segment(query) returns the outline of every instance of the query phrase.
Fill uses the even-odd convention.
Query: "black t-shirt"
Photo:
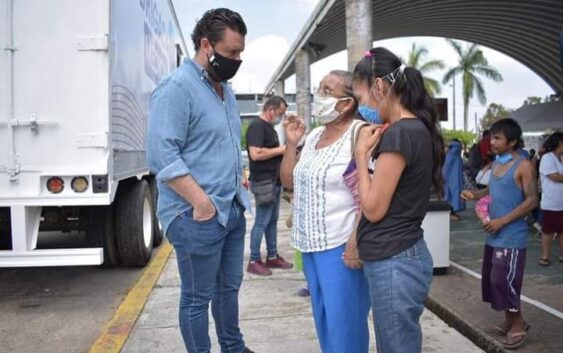
[[[271,148],[280,147],[278,136],[272,125],[260,118],[257,118],[250,123],[246,135],[247,146]],[[250,178],[255,181],[270,180],[277,178],[283,156],[279,156],[263,161],[253,161],[249,153],[249,158]]]
[[[358,228],[358,246],[360,259],[371,261],[381,260],[393,256],[414,245],[423,235],[421,224],[426,213],[429,201],[432,178],[433,152],[430,133],[424,124],[420,119],[401,119],[390,127],[383,135],[380,146],[373,152],[376,159],[382,152],[399,152],[405,159],[407,164],[400,178],[397,188],[394,193],[387,213],[382,220],[376,223],[371,223],[362,215]]]

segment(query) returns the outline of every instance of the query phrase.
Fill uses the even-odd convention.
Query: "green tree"
[[[525,99],[527,100],[524,100],[523,105],[530,105],[539,104],[542,102],[542,98],[537,96],[530,96]]]
[[[464,146],[468,146],[472,144],[475,140],[476,135],[472,132],[461,131],[459,130],[454,130],[442,129],[442,135],[445,141],[450,141],[454,139],[456,139],[460,141]]]
[[[557,101],[556,95],[548,95],[550,96],[545,96],[543,100],[543,103],[548,103]]]
[[[462,90],[464,110],[464,131],[468,131],[468,109],[470,98],[471,100],[476,92],[480,104],[486,104],[486,96],[482,81],[479,76],[483,76],[496,82],[501,82],[503,79],[500,73],[494,67],[490,66],[482,51],[478,45],[474,44],[464,47],[460,43],[450,39],[446,39],[454,49],[459,57],[458,66],[452,68],[447,71],[443,79],[443,83],[449,82],[455,75],[462,75]]]
[[[241,123],[241,149],[242,151],[246,150],[247,147],[246,134],[247,131],[250,123],[249,120],[242,120]]]
[[[503,105],[495,103],[490,103],[484,115],[480,120],[481,130],[489,129],[492,124],[500,119],[507,118],[512,111],[508,109],[503,106]]]
[[[533,105],[537,104],[554,102],[557,100],[555,95],[549,95],[551,96],[546,96],[542,99],[541,97],[537,96],[530,96],[525,99],[523,103],[524,106],[529,105]]]
[[[410,50],[408,54],[408,58],[405,65],[418,69],[421,73],[423,77],[425,87],[427,91],[432,97],[436,95],[441,93],[441,88],[440,84],[437,80],[433,79],[425,75],[429,72],[439,69],[444,69],[445,66],[442,60],[436,59],[424,61],[425,56],[428,54],[428,50],[423,46],[418,46],[413,42]]]

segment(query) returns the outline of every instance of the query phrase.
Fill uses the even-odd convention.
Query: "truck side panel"
[[[0,0],[0,18],[7,18],[8,22],[0,27],[0,39],[4,49],[0,55],[0,95],[0,248],[0,267],[87,265],[105,264],[110,265],[144,266],[150,259],[152,248],[163,240],[154,212],[156,194],[153,177],[133,178],[148,173],[145,160],[146,127],[150,94],[158,82],[177,66],[179,48],[185,49],[171,0]],[[66,231],[85,230],[87,242],[84,248],[65,248],[38,247],[39,232],[43,231]]]
[[[13,55],[13,84],[14,116],[8,116],[7,99],[10,84],[4,78],[8,71],[8,52],[2,50],[0,64],[3,75],[0,85],[2,107],[0,118],[0,206],[9,206],[19,202],[27,205],[44,205],[81,204],[83,199],[89,199],[94,203],[110,203],[107,194],[94,194],[91,187],[86,192],[78,194],[71,189],[69,180],[75,176],[108,174],[110,154],[108,147],[110,126],[109,119],[110,96],[108,92],[109,82],[108,36],[109,30],[109,0],[52,0],[48,1],[18,0],[13,2],[13,27],[15,51]],[[62,176],[65,180],[65,187],[61,193],[54,195],[47,191],[46,180],[51,176]],[[7,9],[10,0],[1,0],[0,18],[7,18]],[[7,26],[1,25],[0,38],[3,48],[7,40]],[[16,161],[10,165],[8,156],[15,146]],[[12,132],[15,143],[11,146],[9,137]],[[19,169],[19,173],[8,173],[14,168]]]
[[[147,171],[145,156],[145,141],[150,95],[157,84],[177,66],[177,56],[176,45],[179,41],[179,35],[168,0],[113,0],[112,4],[111,31],[112,55],[111,66],[111,127],[112,131],[111,136],[113,151],[113,178],[118,180]]]

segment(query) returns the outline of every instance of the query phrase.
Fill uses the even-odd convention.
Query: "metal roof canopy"
[[[373,17],[373,41],[402,37],[419,36],[443,37],[468,41],[494,49],[511,57],[528,67],[537,74],[556,92],[563,92],[563,70],[560,58],[560,36],[563,29],[563,0],[373,0],[372,19]],[[271,92],[276,81],[287,78],[295,73],[294,64],[296,50],[309,47],[313,53],[311,59],[312,63],[346,49],[346,25],[345,0],[321,0],[299,35],[266,87],[266,92]],[[433,53],[435,57],[441,53]]]
[[[558,131],[563,131],[563,100],[554,102],[530,105],[525,105],[511,113],[510,117],[518,121],[524,132],[544,132],[549,130]]]

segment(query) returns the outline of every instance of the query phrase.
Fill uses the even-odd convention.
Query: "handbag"
[[[251,181],[250,185],[250,189],[252,193],[253,193],[255,197],[256,205],[263,205],[272,203],[276,200],[276,196],[275,192],[276,188],[276,178],[273,180]]]

